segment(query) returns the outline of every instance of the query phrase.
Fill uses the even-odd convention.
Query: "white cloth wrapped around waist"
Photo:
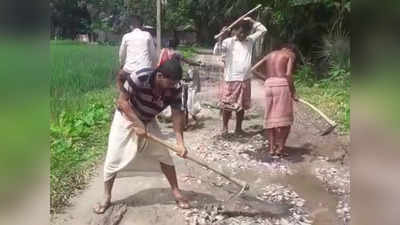
[[[104,168],[104,181],[106,181],[117,175],[117,177],[144,176],[159,175],[161,172],[160,162],[173,166],[173,161],[168,151],[164,146],[144,138],[139,138],[134,132],[133,128],[128,128],[132,123],[123,116],[121,112],[117,110],[113,119],[109,136],[108,148]],[[167,140],[167,137],[161,133],[160,128],[155,120],[153,120],[146,124],[146,131],[163,140]]]

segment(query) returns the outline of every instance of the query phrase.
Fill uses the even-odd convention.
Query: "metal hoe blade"
[[[231,201],[231,200],[236,198],[238,197],[243,193],[249,190],[250,186],[246,183],[247,184],[243,185],[240,191],[233,195],[231,197],[224,201],[225,202]]]

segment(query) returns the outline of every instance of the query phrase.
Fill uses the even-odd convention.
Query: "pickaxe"
[[[231,29],[233,27],[243,19],[262,6],[261,4],[257,5],[256,7],[249,11],[245,14],[240,17],[236,20],[230,25],[225,29],[218,34],[213,37],[216,39],[217,39],[223,34],[227,31]]]

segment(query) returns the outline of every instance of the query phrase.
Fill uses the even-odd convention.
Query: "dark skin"
[[[119,74],[117,80],[117,85],[120,89],[120,95],[117,101],[117,107],[123,114],[125,118],[131,122],[130,128],[133,129],[138,137],[145,138],[147,135],[144,123],[139,119],[132,105],[129,100],[129,96],[123,87],[125,80],[123,74]],[[162,163],[160,163],[161,170],[166,177],[171,187],[172,193],[179,207],[184,209],[191,208],[187,200],[181,192],[178,185],[175,167]],[[187,150],[184,144],[183,134],[184,114],[180,110],[172,109],[172,120],[177,142],[177,148],[180,152],[178,155],[183,158],[185,158],[187,154]],[[161,73],[157,73],[154,82],[154,87],[153,92],[155,96],[169,95],[170,89],[175,86],[177,82],[167,78]],[[94,212],[98,214],[104,213],[111,204],[111,194],[115,178],[114,177],[104,183],[104,195],[103,200],[94,207]]]
[[[296,95],[296,91],[294,86],[293,77],[293,73],[295,66],[295,60],[296,60],[294,52],[290,49],[286,48],[281,49],[270,53],[261,60],[259,66],[255,67],[252,71],[258,78],[265,80],[271,77],[281,77],[287,79],[292,97],[294,101],[298,101],[298,97]],[[281,127],[266,129],[266,135],[269,140],[269,151],[271,155],[285,156],[285,144],[287,139],[290,132],[290,125],[285,127]],[[257,71],[260,66],[264,66],[266,73],[264,74]]]

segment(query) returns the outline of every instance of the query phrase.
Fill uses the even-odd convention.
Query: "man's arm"
[[[119,51],[119,56],[120,68],[122,69],[125,63],[126,59],[127,49],[126,38],[125,35],[122,39],[122,40]]]
[[[177,145],[178,148],[181,152],[182,153],[178,156],[185,157],[187,153],[187,151],[184,144],[183,134],[184,120],[184,115],[182,111],[176,108],[171,107],[172,111],[172,117],[173,127],[176,135]]]
[[[298,100],[296,94],[296,90],[294,85],[293,76],[294,65],[295,61],[295,57],[290,55],[287,64],[286,73],[286,77],[288,81],[290,90],[291,92],[292,98],[296,101]]]
[[[226,53],[228,49],[228,41],[229,39],[226,33],[230,31],[225,27],[224,26],[222,30],[227,30],[223,35],[219,37],[217,42],[214,47],[213,53],[217,55],[223,54],[227,54]]]
[[[228,34],[232,31],[225,26],[224,26],[220,32],[225,31],[217,40],[216,44],[214,45],[213,52],[214,55],[220,55],[226,53],[226,43],[224,47],[222,44],[223,44],[223,40],[227,39],[229,35]]]
[[[254,77],[258,78],[262,80],[266,80],[266,78],[265,74],[262,73],[258,71],[254,70],[251,72],[257,76]]]
[[[121,69],[117,74],[116,80],[117,82],[117,87],[119,91],[123,93],[127,96],[129,95],[129,94],[124,86],[125,81],[127,80],[127,76],[129,76],[129,73],[127,73]]]
[[[254,20],[250,17],[247,17],[242,20],[245,20],[250,21],[253,25],[253,29],[255,29],[255,32],[249,35],[248,38],[254,41],[255,41],[263,35],[267,30],[265,26],[259,22]]]
[[[129,97],[126,93],[121,92],[119,97],[117,101],[117,106],[119,110],[123,112],[124,115],[129,121],[133,122],[132,123],[131,127],[135,129],[136,134],[139,136],[145,136],[146,133],[145,126],[143,123],[132,109],[132,107],[129,101]]]

